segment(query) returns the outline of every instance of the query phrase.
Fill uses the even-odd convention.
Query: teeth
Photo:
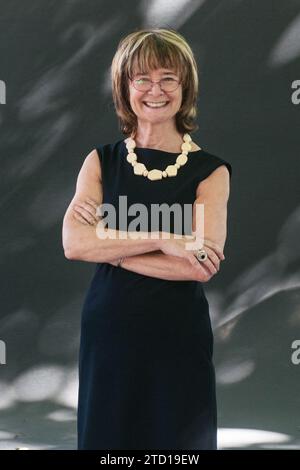
[[[164,106],[167,102],[145,102],[146,105],[152,107],[160,107]]]

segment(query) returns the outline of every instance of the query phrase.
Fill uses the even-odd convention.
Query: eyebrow
[[[164,71],[163,73],[162,71],[162,75],[174,75],[176,76],[177,74],[173,72]],[[149,75],[149,73],[145,72],[139,72],[141,73],[137,73],[136,76],[145,75]]]

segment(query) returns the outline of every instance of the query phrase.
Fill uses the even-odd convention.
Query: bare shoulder
[[[95,196],[95,192],[99,197],[99,188],[102,183],[102,179],[101,162],[99,156],[99,150],[95,148],[85,157],[77,178],[76,191],[77,196],[84,193],[90,193],[90,197],[92,197],[92,192]]]
[[[212,193],[217,197],[223,194],[228,197],[230,189],[230,178],[228,169],[225,164],[221,164],[210,173],[209,176],[199,182],[196,192],[196,196]]]
[[[98,179],[101,180],[101,161],[100,159],[101,155],[99,155],[99,150],[95,148],[85,157],[81,170],[89,172],[93,175]]]
[[[89,154],[85,156],[84,160],[77,177],[75,193],[66,211],[64,220],[67,221],[71,220],[78,224],[80,223],[74,219],[72,210],[75,204],[84,201],[88,198],[94,200],[98,205],[102,204],[103,196],[102,182],[101,165],[97,148],[93,150]]]

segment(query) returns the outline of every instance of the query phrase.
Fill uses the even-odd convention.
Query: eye
[[[148,83],[150,80],[146,78],[138,78],[140,79],[137,79],[134,81],[138,84]]]

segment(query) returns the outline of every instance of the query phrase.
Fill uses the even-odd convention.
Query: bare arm
[[[229,195],[229,185],[228,172],[226,168],[218,168],[205,180],[199,184],[194,205],[193,222],[193,231],[195,231],[197,225],[195,208],[197,203],[204,203],[205,209],[205,239],[211,248],[205,247],[211,258],[199,266],[198,261],[194,267],[187,259],[177,256],[171,256],[164,253],[160,250],[153,251],[149,253],[126,257],[122,263],[122,268],[145,275],[162,279],[173,280],[196,280],[202,282],[207,282],[215,273],[219,271],[219,261],[226,258],[221,256],[222,251],[219,246],[224,246],[226,234],[226,208]],[[111,265],[117,266],[118,259],[109,261]],[[80,210],[82,215],[89,215],[84,207]],[[166,241],[167,240],[160,240],[158,246]],[[92,205],[89,212],[93,212]],[[79,212],[76,216],[80,217]]]
[[[209,244],[204,246],[209,256],[208,260],[202,264],[203,269],[198,269],[190,264],[187,260],[157,252],[144,255],[133,256],[125,259],[122,263],[122,268],[143,274],[164,279],[175,280],[196,280],[202,282],[208,282],[219,270],[220,261],[217,255],[218,251],[213,248],[217,247],[223,252],[226,239],[227,229],[227,206],[230,190],[229,172],[224,164],[212,172],[206,179],[199,183],[193,208],[193,221],[192,228],[195,233],[200,222],[201,221],[197,221],[196,204],[204,204],[204,238]],[[159,245],[166,240],[161,240]]]
[[[153,252],[124,258],[121,268],[144,275],[161,279],[178,281],[187,280],[193,280],[200,281],[204,280],[206,274],[202,269],[198,269],[192,265],[189,261],[183,258],[175,256],[167,255],[158,250]],[[112,261],[109,263],[117,267],[118,260],[116,261]]]
[[[95,148],[86,158],[80,170],[77,181],[75,194],[66,212],[63,220],[62,237],[64,251],[65,255],[68,259],[95,262],[108,262],[116,259],[122,256],[131,256],[153,251],[157,249],[158,239],[151,238],[150,235],[144,232],[135,232],[138,238],[134,239],[128,237],[120,240],[121,231],[109,229],[110,237],[101,240],[97,235],[95,226],[81,223],[74,217],[73,207],[79,202],[87,198],[91,198],[96,201],[98,205],[102,204],[103,194],[102,189],[101,170],[100,159]],[[121,232],[126,236],[127,232]]]
[[[204,204],[204,238],[209,240],[217,245],[223,252],[227,234],[227,206],[230,193],[230,178],[228,169],[225,165],[221,165],[214,170],[208,177],[199,183],[196,194],[196,199],[193,208],[193,231],[197,231],[198,224],[201,222],[197,220],[196,208],[197,204]]]
[[[122,268],[144,275],[161,279],[171,280],[202,280],[203,274],[204,273],[197,261],[197,269],[193,266],[189,260],[178,256],[165,255],[161,250],[154,250],[154,251],[131,256],[126,256],[122,263]],[[85,225],[89,223],[94,226],[98,223],[99,219],[96,214],[97,206],[96,201],[90,198],[84,199],[86,200],[78,201],[76,206],[73,207],[74,216],[80,223]],[[118,259],[108,261],[111,264],[117,267],[119,259]],[[173,234],[169,234],[171,239]],[[202,275],[201,279],[199,277],[200,273]]]

